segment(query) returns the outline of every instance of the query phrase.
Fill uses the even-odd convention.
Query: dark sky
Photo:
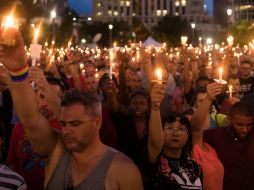
[[[92,11],[92,0],[68,0],[69,6],[76,11],[81,15],[85,14],[87,15],[91,15]]]
[[[68,0],[69,4],[69,6],[75,10],[81,15],[85,14],[87,15],[91,15],[92,11],[92,0]],[[209,11],[209,14],[212,15],[213,13],[213,0],[205,0],[207,6]]]

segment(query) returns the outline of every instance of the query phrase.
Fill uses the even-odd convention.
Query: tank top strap
[[[112,161],[117,155],[122,154],[122,153],[108,146],[103,156],[99,162],[98,163],[96,167],[86,179],[79,185],[75,188],[73,189],[78,190],[84,190],[82,189],[91,190],[100,190],[105,189],[105,180],[107,172],[110,166]]]

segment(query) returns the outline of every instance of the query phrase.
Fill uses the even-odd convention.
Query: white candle
[[[112,76],[113,72],[112,68],[113,64],[112,66],[113,62],[113,53],[111,49],[110,51],[109,54],[110,52],[109,58],[109,62],[110,70],[109,71],[110,79],[112,79]]]
[[[219,68],[219,81],[221,82],[223,80],[222,77],[223,69],[221,68]]]
[[[228,46],[231,47],[232,47],[234,43],[234,37],[230,36],[227,38]]]
[[[38,44],[38,39],[40,31],[40,30],[41,29],[37,28],[34,33],[34,44]]]
[[[232,85],[230,85],[229,88],[229,97],[231,100],[232,96]]]
[[[15,21],[12,15],[10,15],[6,17],[4,21],[1,25],[0,39],[0,43],[4,45],[11,46],[15,46],[16,41],[15,39],[15,35],[16,35],[13,31],[13,29],[18,29],[18,27],[16,23],[15,25]]]
[[[158,68],[156,71],[157,79],[158,83],[161,84],[162,84],[162,73],[161,69]]]
[[[184,46],[186,46],[188,38],[187,36],[181,36],[181,44]]]

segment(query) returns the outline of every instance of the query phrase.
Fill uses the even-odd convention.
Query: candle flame
[[[9,17],[8,15],[3,23],[4,26],[7,27],[15,27],[16,26],[15,23],[14,17],[11,15],[9,15]]]
[[[163,80],[162,79],[162,71],[159,67],[156,71],[157,79],[159,81]]]

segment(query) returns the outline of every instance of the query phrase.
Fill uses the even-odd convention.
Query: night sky
[[[70,7],[75,10],[81,15],[85,14],[87,15],[91,15],[92,11],[92,0],[68,0],[69,4]],[[205,0],[207,6],[209,11],[209,14],[212,15],[213,13],[213,0]]]
[[[92,13],[92,0],[68,0],[69,6],[76,11],[81,15],[87,14],[85,15],[91,15]]]

